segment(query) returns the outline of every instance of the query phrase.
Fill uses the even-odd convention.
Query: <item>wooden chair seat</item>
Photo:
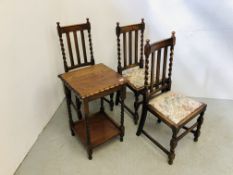
[[[172,91],[168,91],[168,92],[162,94],[156,97],[152,98],[149,102],[150,109],[154,110],[155,112],[159,114],[160,118],[160,119],[168,121],[172,125],[178,125],[181,123],[185,122],[190,119],[193,115],[194,114],[195,115],[197,111],[203,110],[203,107],[205,107],[205,104],[201,102],[197,101],[182,94],[173,92]]]

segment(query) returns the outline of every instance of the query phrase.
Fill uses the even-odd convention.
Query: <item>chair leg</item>
[[[77,113],[78,119],[81,120],[82,119],[81,106],[81,102],[76,96],[76,101]]]
[[[104,112],[104,100],[105,99],[101,98],[101,103],[100,112]]]
[[[110,110],[113,111],[114,105],[114,100],[113,102],[114,94],[113,92],[111,95],[110,93]]]
[[[200,115],[198,119],[197,120],[197,124],[198,122],[197,127],[197,128],[194,134],[194,142],[197,142],[201,132],[200,133],[201,126],[203,122],[204,118],[203,120],[204,112],[206,111],[203,111]]]
[[[115,101],[115,105],[118,105],[119,103],[120,95],[120,91],[117,91]]]
[[[141,117],[138,128],[136,135],[139,136],[141,133],[143,129],[145,122],[147,114],[147,110],[145,106],[143,106],[142,116]]]
[[[120,127],[121,131],[120,136],[120,141],[123,142],[124,132],[125,134],[124,121],[124,107],[125,93],[125,89],[124,86],[121,90],[121,95],[120,93],[121,97],[120,95],[121,99],[121,114]]]
[[[168,162],[171,166],[172,165],[175,158],[175,149],[177,145],[178,140],[177,139],[177,135],[179,130],[174,128],[173,130],[172,128],[173,135],[172,133],[172,138],[170,142],[170,152],[168,156],[168,160],[169,158]]]
[[[135,125],[137,125],[139,116],[138,111],[139,103],[138,105],[139,97],[139,93],[137,92],[135,92],[135,96],[134,109],[135,109],[134,116],[134,121]]]
[[[88,148],[87,151],[89,161],[90,160],[92,160],[92,153],[93,153],[92,149]]]

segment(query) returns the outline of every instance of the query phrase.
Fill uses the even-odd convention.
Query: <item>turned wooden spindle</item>
[[[173,128],[172,131],[173,132],[171,141],[170,142],[170,152],[168,156],[169,159],[168,162],[170,165],[173,164],[173,160],[175,159],[175,149],[177,145],[178,141],[177,139],[177,135],[179,131],[179,129]]]
[[[197,120],[197,128],[194,134],[194,141],[197,142],[201,132],[200,133],[201,126],[204,120],[203,115],[204,117],[204,113],[205,111],[201,113]]]
[[[143,68],[144,61],[143,60],[143,51],[144,39],[144,35],[145,25],[144,20],[142,17],[141,23],[143,26],[141,31],[141,35],[140,48],[140,63],[139,61],[140,65],[140,68]]]
[[[170,48],[170,54],[169,63],[168,74],[169,88],[170,90],[171,88],[171,82],[172,68],[173,62],[174,50],[174,46],[176,42],[175,32],[173,30],[171,38],[173,39],[173,43]]]
[[[62,34],[60,26],[60,23],[59,22],[55,23],[57,24],[57,28],[59,39],[61,49],[63,60],[65,72],[68,72],[68,67],[66,59],[65,50],[63,42]]]
[[[149,59],[151,48],[150,44],[150,40],[146,40],[146,44],[144,50],[146,59],[145,57],[145,82],[144,83],[146,91],[147,93],[148,88],[149,84],[148,86],[148,77],[149,71],[148,73],[149,67]]]
[[[88,32],[89,44],[90,49],[91,63],[94,65],[95,64],[93,50],[92,42],[91,35],[91,25],[89,21],[89,18],[86,18],[87,22],[87,23],[89,26]]]
[[[120,54],[121,56],[120,43],[120,29],[119,22],[117,22],[116,32],[117,38],[117,54],[118,64],[118,68],[117,66],[118,73],[122,74],[121,58]]]

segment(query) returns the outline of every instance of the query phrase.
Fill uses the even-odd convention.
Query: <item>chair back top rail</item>
[[[90,28],[90,23],[85,23],[81,24],[71,25],[60,27],[60,32],[63,33],[72,32],[80,30],[89,30]],[[59,22],[56,23],[59,25]]]
[[[126,33],[130,31],[144,30],[145,27],[144,20],[143,18],[141,23],[129,25],[120,27],[117,31],[119,33]],[[118,25],[119,27],[119,23],[117,23]]]
[[[166,39],[156,42],[151,45],[151,52],[153,52],[162,48],[166,48],[165,47],[174,45],[173,41],[174,42],[175,42],[173,38],[170,38]]]

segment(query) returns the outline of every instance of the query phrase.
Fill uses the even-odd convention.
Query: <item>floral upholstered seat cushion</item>
[[[154,98],[149,101],[149,105],[153,107],[153,108],[164,116],[169,120],[176,124],[178,124],[181,120],[185,119],[188,115],[192,113],[202,105],[203,103],[197,101],[187,97],[181,94],[169,91],[160,95],[159,96]]]
[[[145,69],[143,68],[141,68],[137,66],[137,67],[130,68],[123,71],[122,74],[125,78],[127,78],[128,81],[130,85],[137,89],[140,89],[144,87],[145,75]]]

